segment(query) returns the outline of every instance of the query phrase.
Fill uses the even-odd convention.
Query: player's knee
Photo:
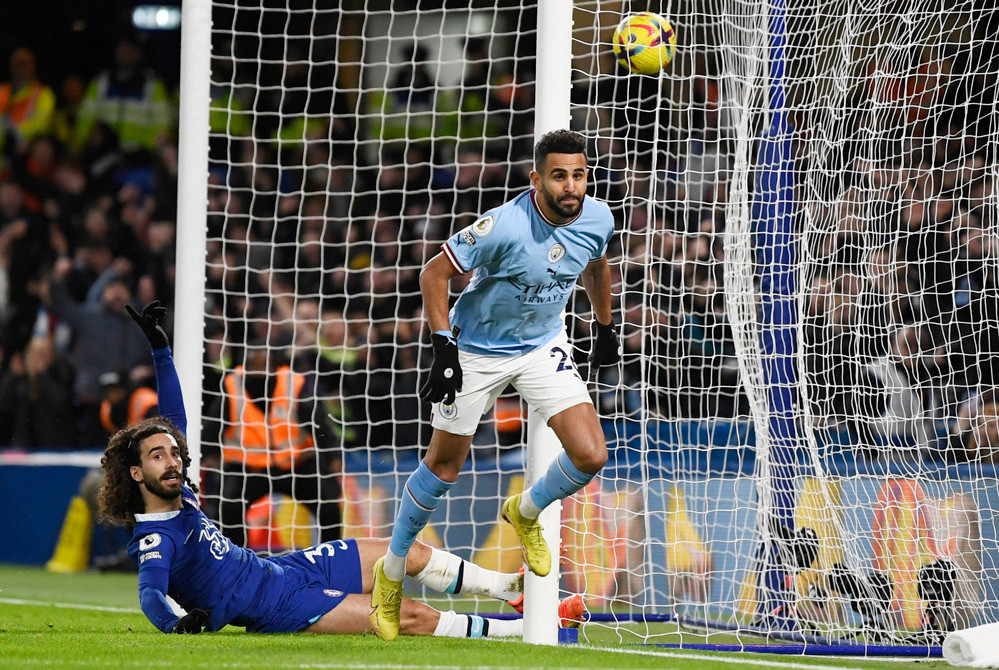
[[[429,456],[426,460],[428,467],[433,474],[441,480],[445,482],[456,482],[464,461],[447,458],[430,460]]]
[[[574,465],[582,472],[590,474],[594,474],[600,471],[605,465],[608,459],[608,453],[605,442],[592,442],[570,457]]]

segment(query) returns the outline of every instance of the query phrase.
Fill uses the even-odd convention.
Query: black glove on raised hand
[[[171,631],[177,634],[196,634],[201,633],[209,616],[209,612],[201,609],[193,609],[178,620]]]
[[[606,325],[594,321],[596,332],[595,340],[589,356],[590,367],[597,367],[613,365],[620,361],[620,347],[617,326],[612,322]]]
[[[168,311],[158,301],[153,301],[144,307],[140,316],[130,305],[126,305],[125,309],[142,330],[152,349],[162,349],[169,346],[169,340],[161,325]]]
[[[434,354],[428,380],[420,391],[420,397],[427,402],[434,403],[443,401],[446,405],[454,402],[456,392],[462,389],[463,374],[459,362],[456,340],[446,331],[438,331],[431,335]]]

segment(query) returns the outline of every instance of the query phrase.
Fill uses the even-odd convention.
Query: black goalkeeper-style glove
[[[620,346],[617,326],[612,322],[606,325],[602,324],[595,320],[596,335],[594,343],[589,356],[589,361],[591,368],[613,365],[620,361]]]
[[[158,300],[150,303],[144,307],[140,316],[130,305],[126,305],[125,309],[142,330],[152,349],[162,349],[169,346],[169,340],[162,327],[167,311]]]
[[[201,633],[209,616],[209,612],[201,609],[193,609],[178,620],[172,629],[172,633],[179,634],[196,634]]]
[[[458,350],[455,338],[447,331],[438,331],[431,335],[434,354],[428,380],[420,391],[420,398],[427,402],[434,403],[443,401],[446,405],[454,402],[457,391],[461,391],[463,376],[458,357]]]

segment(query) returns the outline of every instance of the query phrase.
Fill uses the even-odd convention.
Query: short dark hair
[[[586,142],[582,135],[573,131],[565,129],[561,129],[545,133],[535,147],[534,156],[535,170],[543,165],[548,155],[553,153],[566,154],[586,154]]]

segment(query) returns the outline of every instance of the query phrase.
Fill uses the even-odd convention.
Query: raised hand
[[[169,346],[169,340],[162,326],[167,310],[158,300],[150,303],[144,307],[141,314],[137,313],[130,305],[126,305],[125,309],[142,330],[152,349],[162,349]]]

